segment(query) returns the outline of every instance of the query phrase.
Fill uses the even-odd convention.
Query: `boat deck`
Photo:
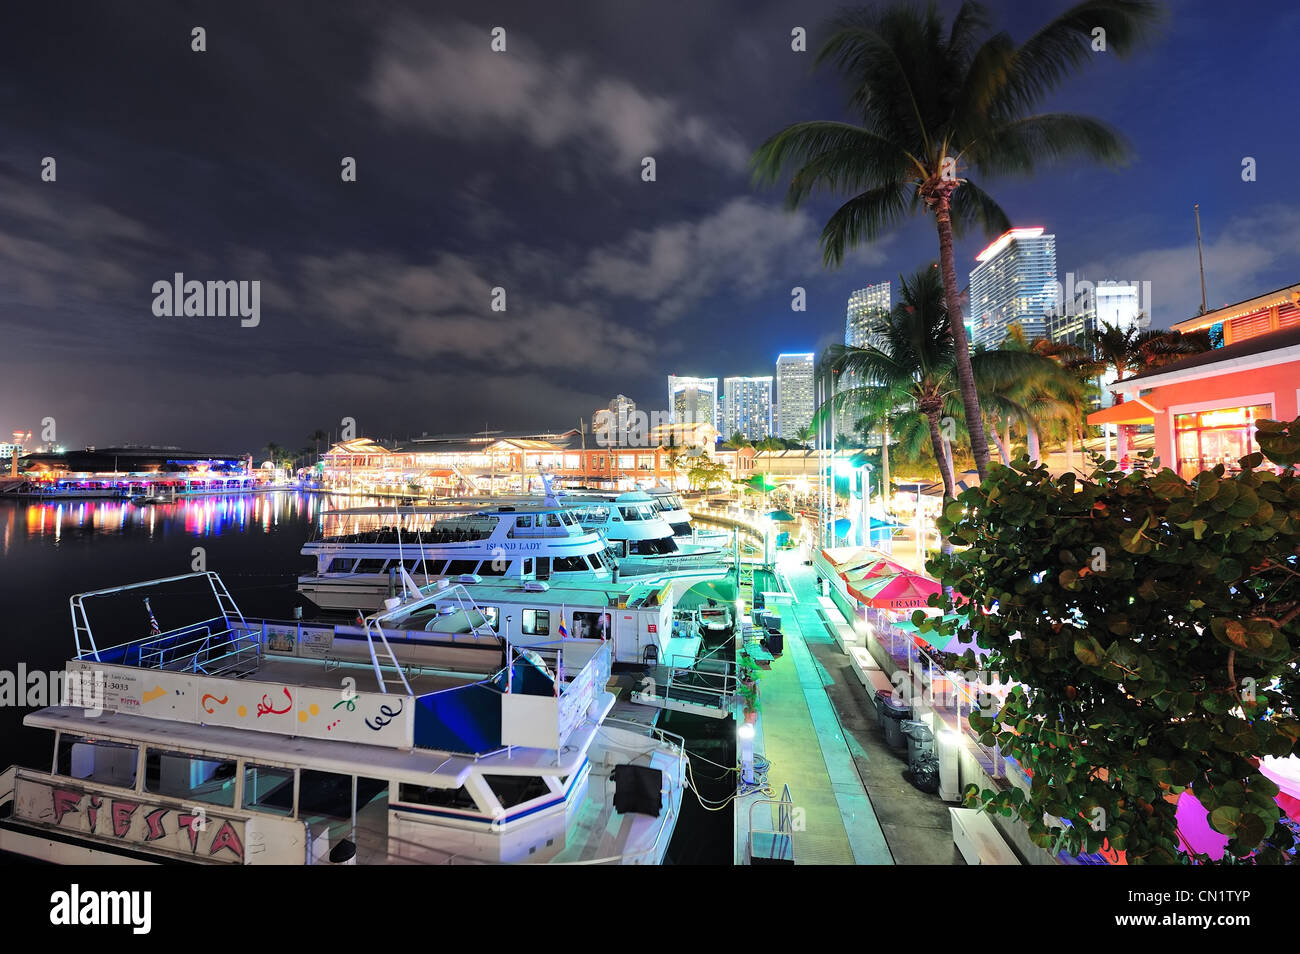
[[[277,682],[309,688],[342,690],[342,680],[349,675],[356,679],[356,688],[363,690],[377,690],[373,668],[368,663],[345,666],[326,666],[314,661],[264,654],[256,667],[249,670],[243,678],[260,681]],[[448,673],[415,668],[406,670],[406,678],[413,694],[418,696],[483,680],[484,675],[471,673],[460,676]],[[405,689],[390,663],[384,674],[387,691],[405,694]],[[399,663],[405,664],[399,648],[394,647]],[[380,653],[381,666],[387,660],[385,654]]]

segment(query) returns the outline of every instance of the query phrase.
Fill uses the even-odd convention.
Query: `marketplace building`
[[[1153,428],[1156,463],[1174,469],[1186,480],[1221,463],[1230,471],[1237,469],[1239,459],[1260,449],[1255,439],[1256,422],[1267,419],[1289,421],[1300,415],[1300,284],[1294,284],[1248,300],[1229,305],[1173,325],[1173,331],[1208,331],[1214,349],[1114,383],[1111,389],[1119,403],[1089,415],[1088,424],[1117,426],[1119,439],[1117,458],[1127,455],[1136,428]]]

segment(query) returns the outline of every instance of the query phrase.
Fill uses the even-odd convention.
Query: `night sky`
[[[182,3],[170,2],[10,4],[0,32],[0,434],[54,417],[60,444],[154,443],[217,451],[254,451],[270,440],[294,448],[351,416],[359,433],[384,438],[491,428],[568,428],[622,391],[650,411],[666,405],[666,374],[771,374],[777,352],[819,350],[841,335],[850,290],[914,270],[938,256],[933,220],[920,218],[828,272],[815,241],[833,201],[786,212],[781,189],[754,189],[745,165],[755,145],[793,120],[846,118],[840,84],[789,47],[791,27],[806,26],[815,50],[836,0],[660,2]],[[1119,127],[1136,154],[1124,169],[1065,166],[1034,180],[983,181],[1018,225],[1042,225],[1057,235],[1059,275],[1151,281],[1154,326],[1194,315],[1200,301],[1192,204],[1201,203],[1210,306],[1259,294],[1300,278],[1300,198],[1296,192],[1300,10],[1290,1],[1174,0],[1159,39],[1132,59],[1101,56],[1044,107],[1088,112]],[[155,317],[152,286],[179,271],[188,279],[261,281],[260,325],[244,328],[236,317]],[[1066,0],[990,3],[999,25],[1021,40]],[[987,239],[969,236],[956,247],[963,279]],[[808,312],[790,312],[790,289],[807,288]],[[357,182],[340,181],[342,157],[356,158]],[[656,158],[657,182],[641,181],[641,157]],[[207,52],[191,52],[192,27],[206,28]],[[490,30],[506,28],[507,52],[493,53]],[[1257,182],[1241,181],[1244,156],[1257,159]],[[41,181],[43,157],[56,158],[57,182]],[[506,312],[490,309],[495,286],[506,289]]]

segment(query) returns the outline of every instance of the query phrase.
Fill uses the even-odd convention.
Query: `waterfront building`
[[[772,406],[772,376],[757,377],[728,377],[723,380],[722,424],[720,431],[726,440],[738,431],[751,441],[761,440],[773,435]]]
[[[467,435],[434,435],[386,446],[366,437],[335,444],[322,456],[322,483],[331,488],[364,492],[445,496],[481,493],[512,493],[540,491],[543,476],[553,480],[555,486],[624,490],[662,485],[685,487],[685,469],[671,465],[674,459],[704,456],[720,459],[725,455],[716,448],[718,433],[713,424],[700,423],[654,425],[641,445],[606,446],[584,438],[577,428],[562,432],[491,432]],[[733,465],[732,457],[726,457],[729,471]]]
[[[162,492],[181,493],[237,492],[254,488],[270,479],[271,473],[260,474],[252,468],[251,460],[245,455],[227,455],[190,452],[170,447],[121,446],[56,452],[31,453],[20,458],[21,479],[10,479],[0,491],[26,495],[58,497],[63,495],[113,497]]]
[[[718,378],[686,377],[669,374],[668,379],[668,389],[670,421],[674,423],[707,423],[717,427],[720,422],[718,415]]]
[[[1118,430],[1117,459],[1123,460],[1129,451],[1134,427],[1153,426],[1156,466],[1169,466],[1187,480],[1220,463],[1235,470],[1239,459],[1258,450],[1255,434],[1257,422],[1264,419],[1291,421],[1300,413],[1300,287],[1298,283],[1176,323],[1172,329],[1183,332],[1207,330],[1216,346],[1209,352],[1192,355],[1112,384],[1119,403],[1088,415],[1088,424],[1115,426]]]
[[[774,411],[774,427],[778,436],[787,440],[794,440],[797,433],[811,424],[815,408],[814,392],[815,358],[814,353],[781,353],[776,360],[776,405]]]
[[[1001,343],[1010,325],[1018,324],[1030,340],[1049,337],[1048,316],[1056,310],[1056,259],[1055,236],[1046,234],[1042,227],[1012,229],[1002,235],[977,255],[978,266],[970,273],[969,296],[971,325],[974,331],[971,347],[997,348]]]

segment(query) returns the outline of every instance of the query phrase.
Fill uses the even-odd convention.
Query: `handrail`
[[[793,857],[793,800],[788,784],[784,784],[780,799],[754,799],[749,805],[749,846],[751,863],[754,857],[755,834],[766,833],[773,835],[774,842],[779,838],[786,838]],[[754,810],[758,805],[778,805],[776,828],[756,829],[754,823]]]

